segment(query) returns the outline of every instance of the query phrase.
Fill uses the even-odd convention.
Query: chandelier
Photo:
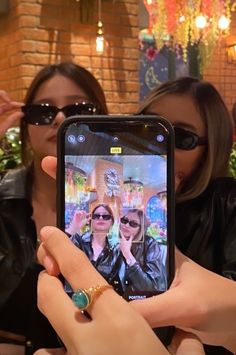
[[[202,71],[211,58],[215,47],[218,43],[219,39],[229,34],[229,30],[231,18],[231,12],[232,8],[230,0],[147,0],[143,0],[149,14],[149,33],[152,33],[156,41],[158,50],[166,43],[173,49],[180,47],[182,48],[184,61],[187,61],[188,45],[197,45],[199,50],[199,58],[200,70]]]

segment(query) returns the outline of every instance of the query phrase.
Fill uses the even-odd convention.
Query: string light
[[[172,38],[172,47],[174,51],[177,45],[181,48],[183,55],[183,60],[187,62],[189,44],[194,44],[198,45],[200,70],[202,74],[205,68],[210,62],[218,41],[229,34],[232,11],[236,11],[236,0],[193,0],[183,0],[179,1],[175,0],[171,1],[167,0],[143,0],[145,6],[149,14],[149,22],[148,33],[152,34],[156,41],[157,51],[161,49],[167,37]]]
[[[205,28],[207,24],[207,20],[205,16],[204,15],[200,15],[196,17],[195,22],[196,27],[200,29],[204,29]]]
[[[179,18],[179,22],[182,23],[185,21],[185,16],[183,15],[182,14]]]
[[[218,28],[223,31],[229,28],[230,23],[230,19],[225,16],[226,15],[221,15],[221,17],[219,19],[218,24]]]

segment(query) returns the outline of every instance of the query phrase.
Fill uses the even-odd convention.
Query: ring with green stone
[[[72,296],[72,300],[76,307],[79,308],[80,311],[84,311],[85,310],[89,307],[96,297],[97,297],[101,294],[107,289],[112,288],[112,286],[107,284],[108,285],[98,285],[94,287],[90,287],[89,289],[85,289],[81,288],[74,292]]]

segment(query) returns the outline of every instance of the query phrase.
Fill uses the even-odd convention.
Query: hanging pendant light
[[[104,35],[103,24],[101,18],[102,6],[101,1],[103,0],[98,0],[98,17],[97,30],[96,45],[96,49],[97,53],[102,55],[104,51],[105,44],[104,39]]]

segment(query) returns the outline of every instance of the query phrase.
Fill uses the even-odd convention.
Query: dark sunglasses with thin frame
[[[173,125],[175,136],[175,148],[183,150],[190,150],[194,149],[198,146],[205,145],[207,145],[208,140],[204,137],[199,137],[197,134],[183,128],[179,127],[177,127]],[[148,115],[152,116],[156,114],[153,113],[143,112],[138,115]]]
[[[140,224],[137,222],[133,220],[129,220],[128,218],[124,216],[124,218],[123,216],[120,220],[121,223],[127,225],[125,224],[129,224],[130,227],[135,228],[140,227]]]
[[[24,114],[24,120],[27,124],[36,125],[51,125],[54,120],[59,112],[63,112],[66,118],[77,115],[92,115],[99,114],[97,106],[92,103],[81,102],[83,103],[77,103],[65,106],[61,108],[52,105],[46,104],[40,104],[24,105],[21,109]]]
[[[207,144],[207,139],[203,137],[200,137],[196,134],[192,132],[187,130],[180,127],[175,127],[174,125],[175,139],[175,147],[178,149],[186,150],[190,150],[194,149],[198,146],[205,145]]]
[[[92,215],[92,219],[95,220],[99,220],[101,218],[106,221],[111,220],[111,218],[112,218],[110,214],[103,214],[93,213]]]

